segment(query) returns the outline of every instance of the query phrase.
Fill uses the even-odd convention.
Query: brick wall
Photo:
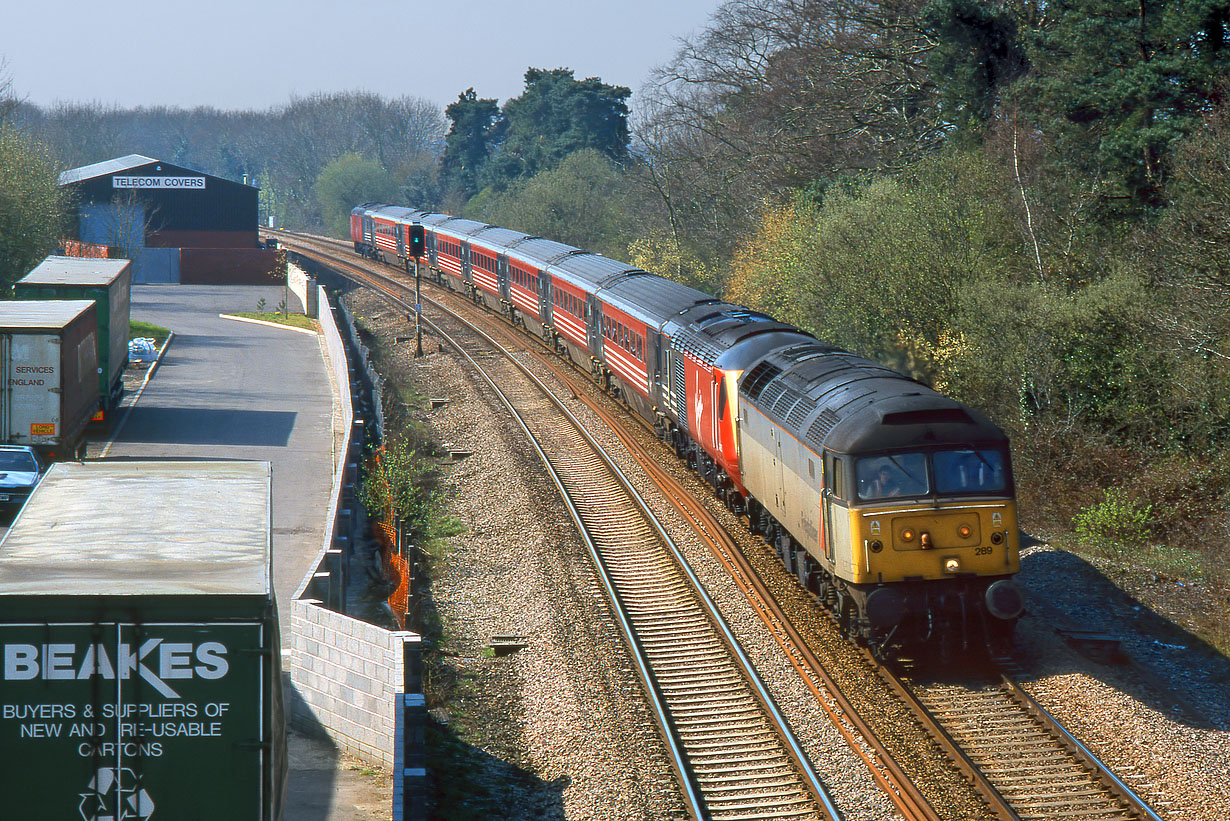
[[[298,265],[287,264],[287,282],[290,289],[298,298],[306,316],[316,318],[318,314],[317,285]]]
[[[240,249],[182,248],[180,252],[180,270],[179,281],[183,284],[243,284],[266,285],[281,284],[284,280],[284,272],[279,268],[276,251],[259,249]]]

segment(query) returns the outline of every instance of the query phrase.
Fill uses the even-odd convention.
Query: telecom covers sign
[[[0,795],[4,796],[6,818],[108,821],[123,819],[240,819],[261,817],[263,755],[268,755],[262,732],[263,675],[262,628],[260,624],[90,624],[0,625]]]
[[[206,176],[161,176],[157,175],[139,176],[112,176],[112,186],[116,189],[167,189],[190,190],[204,190],[206,186]]]

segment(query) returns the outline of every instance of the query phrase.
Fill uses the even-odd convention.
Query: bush
[[[1073,518],[1074,531],[1082,541],[1109,554],[1119,554],[1131,549],[1142,549],[1150,542],[1152,505],[1141,506],[1122,489],[1108,487],[1101,502],[1087,507]]]

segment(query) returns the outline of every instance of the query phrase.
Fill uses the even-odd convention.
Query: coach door
[[[502,299],[511,303],[510,282],[510,265],[507,255],[497,255],[497,269],[498,289]]]
[[[462,241],[459,243],[460,251],[460,263],[462,271],[462,278],[465,282],[473,284],[473,280],[471,264],[471,248],[468,242]]]
[[[603,315],[598,305],[598,298],[591,294],[585,294],[585,339],[589,344],[589,352],[600,358],[603,351],[603,343],[601,343],[601,321],[603,321]]]
[[[666,404],[666,393],[664,381],[664,373],[665,373],[663,336],[652,326],[647,326],[646,333],[646,359],[647,367],[650,371],[650,402],[660,408]]]
[[[553,286],[550,278],[544,273],[540,271],[535,274],[535,280],[538,284],[539,302],[539,315],[544,323],[549,322],[552,315]]]

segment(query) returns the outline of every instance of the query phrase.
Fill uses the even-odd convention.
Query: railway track
[[[954,681],[911,679],[881,668],[881,675],[912,708],[934,738],[976,783],[977,788],[1000,818],[1027,821],[1065,819],[1076,821],[1161,821],[1158,815],[1134,792],[1005,673],[994,679]]]
[[[807,760],[768,692],[674,544],[631,485],[552,390],[491,337],[440,306],[443,313],[429,321],[437,335],[465,356],[526,431],[573,513],[627,639],[682,786],[684,797],[695,817],[719,819],[840,819],[842,814]],[[412,309],[406,285],[343,260],[333,260],[400,300],[401,308]],[[476,352],[454,340],[463,333],[485,340],[484,348]]]
[[[1161,820],[1149,807],[1008,678],[995,685],[929,684],[901,679],[866,655],[865,661],[881,676],[983,797],[991,816],[1003,819],[1064,818],[1115,821],[1119,819]],[[599,403],[588,399],[578,385],[584,380],[548,354],[526,346],[525,352],[535,357],[607,423],[647,471],[648,475],[727,569],[819,703],[905,819],[936,819],[940,817],[832,680],[727,533],[710,512],[677,483],[627,433],[625,425]],[[644,558],[631,554],[610,564],[633,579]],[[674,602],[675,591],[648,590],[646,602]],[[655,657],[673,664],[679,649],[667,645]],[[688,656],[706,664],[709,645],[688,650]],[[654,628],[660,635],[678,634],[674,626],[664,621]],[[724,750],[738,749],[743,743],[725,733],[713,733],[731,740]],[[348,244],[327,246],[331,255],[349,252]],[[707,718],[704,699],[692,715],[701,720]],[[502,328],[500,335],[525,341],[524,335]],[[713,760],[733,763],[717,749]],[[396,288],[408,289],[408,285],[389,278]],[[587,493],[601,493],[597,486]],[[771,814],[760,817],[792,817]]]

